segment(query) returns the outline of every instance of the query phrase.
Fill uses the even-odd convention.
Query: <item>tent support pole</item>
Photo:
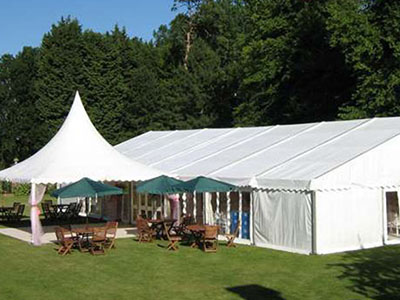
[[[387,225],[387,203],[385,189],[383,188],[381,188],[382,206],[382,219],[383,223],[382,226],[382,244],[385,245],[387,241],[387,236],[388,232]],[[399,193],[398,196],[399,198]]]
[[[146,218],[148,218],[148,195],[149,194],[145,193],[145,204],[146,214]]]
[[[185,214],[186,216],[187,212],[187,197],[186,193],[183,193],[182,198],[183,202],[182,200],[182,207],[183,205],[182,210],[183,214]]]
[[[218,192],[216,192],[216,214],[218,221],[220,217],[220,193]]]
[[[142,194],[140,193],[136,195],[138,195],[138,204],[137,202],[138,215],[141,215],[141,208],[142,198]]]
[[[243,196],[241,191],[239,191],[239,214],[238,218],[240,223],[239,230],[239,238],[242,238],[242,229],[241,231],[242,227],[242,204]]]
[[[103,218],[103,213],[102,204],[104,196],[100,198],[100,200],[97,199],[96,204],[96,205],[99,209],[99,213],[101,221]]]
[[[60,197],[57,197],[57,203],[58,205],[62,204],[61,201],[62,201]],[[56,183],[56,189],[59,189],[61,187],[60,183]]]
[[[398,211],[400,214],[400,191],[398,188],[397,193],[397,199]],[[399,235],[399,231],[398,224],[396,224],[396,233],[397,237]]]
[[[228,192],[226,193],[227,197],[227,228],[228,226],[227,230],[227,234],[228,232],[230,235],[231,219],[230,213],[231,205],[231,201],[230,192]]]
[[[196,223],[197,223],[196,216],[197,210],[196,191],[194,191],[193,194],[193,217]]]
[[[311,194],[311,200],[312,204],[311,208],[312,220],[312,254],[317,254],[317,227],[316,202],[316,198],[315,191],[312,191]]]
[[[134,196],[133,189],[134,185],[133,187],[133,182],[130,182],[130,224],[133,224],[134,220]]]
[[[202,209],[203,217],[203,224],[209,224],[208,222],[208,218],[206,210],[207,206],[207,205],[206,201],[207,203],[208,197],[207,192],[202,192],[204,193],[201,193],[203,201]]]
[[[254,216],[253,218],[254,210],[253,212],[254,204],[253,205],[254,198],[253,191],[250,191],[250,207],[249,214],[250,212],[249,221],[249,231],[250,243],[253,244],[254,244],[254,231],[253,224]]]
[[[160,208],[161,220],[164,216],[165,211],[164,208],[163,194],[161,194],[159,195],[160,199]],[[158,210],[158,205],[156,209]]]
[[[164,218],[167,218],[167,205],[168,197],[165,196],[167,195],[162,195],[162,200],[163,200],[162,202],[164,206]]]
[[[123,223],[124,221],[124,213],[125,199],[124,195],[122,195],[121,200],[121,210],[120,214],[121,218],[120,218]],[[97,206],[97,202],[98,202],[96,197],[96,204]]]

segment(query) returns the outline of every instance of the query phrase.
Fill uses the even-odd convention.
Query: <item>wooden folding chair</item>
[[[172,250],[175,251],[179,249],[178,245],[176,244],[182,240],[182,237],[178,235],[170,235],[168,228],[165,222],[163,224],[165,232],[165,234],[169,242],[169,243],[167,247],[168,250]]]
[[[138,216],[136,220],[137,225],[138,239],[139,242],[152,242],[154,232],[152,228],[149,226],[147,221],[140,216]]]
[[[218,239],[218,232],[219,226],[211,226],[207,225],[206,227],[205,225],[205,230],[204,235],[202,240],[203,244],[203,248],[204,252],[215,252],[217,251]]]
[[[90,253],[93,255],[105,254],[105,246],[107,237],[106,236],[107,232],[107,228],[105,227],[94,227],[93,230],[93,235],[91,239],[89,239],[90,249]]]
[[[115,248],[115,242],[117,231],[118,226],[118,222],[107,222],[106,225],[107,230],[106,231],[106,242],[105,246],[107,250],[112,249],[110,248]]]
[[[235,246],[234,241],[238,235],[240,228],[240,220],[238,220],[237,225],[233,234],[226,234],[225,236],[227,240],[227,247],[236,247],[236,244]]]
[[[59,245],[58,254],[60,254],[63,256],[68,253],[71,253],[71,248],[72,248],[76,241],[71,237],[71,238],[65,236],[66,234],[66,230],[60,227],[56,227],[55,229],[56,239],[57,237],[57,242]]]

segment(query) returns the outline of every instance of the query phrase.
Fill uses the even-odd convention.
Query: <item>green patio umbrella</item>
[[[161,176],[148,180],[142,182],[137,185],[137,189],[135,190],[139,193],[158,194],[171,194],[179,192],[175,187],[178,184],[185,183],[182,181],[168,176],[162,175]]]
[[[226,192],[231,191],[237,188],[237,187],[231,184],[210,178],[204,177],[205,176],[200,176],[191,180],[175,185],[173,188],[181,192],[193,192],[195,191],[200,193],[207,192]]]
[[[80,180],[76,182],[63,187],[52,192],[51,195],[55,197],[66,198],[85,197],[86,217],[86,222],[88,222],[88,197],[100,197],[108,195],[118,195],[123,194],[123,189],[116,187],[96,181],[90,179],[85,177]]]
[[[110,185],[95,181],[85,177],[80,180],[76,182],[63,187],[52,192],[51,195],[55,197],[65,198],[84,197],[91,197],[123,194],[123,189],[116,187]]]

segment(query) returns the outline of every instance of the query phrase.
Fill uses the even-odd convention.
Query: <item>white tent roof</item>
[[[76,92],[75,98],[70,111],[64,123],[56,135],[39,151],[29,158],[7,169],[0,171],[0,180],[6,180],[16,182],[49,183],[67,183],[76,181],[84,177],[88,177],[94,180],[109,181],[135,181],[144,180],[158,176],[163,173],[155,169],[134,161],[123,155],[114,149],[98,132],[91,122],[83,106],[78,92]]]
[[[245,128],[166,131],[151,131],[115,146],[118,151],[145,164],[178,176],[184,179],[202,175],[212,177],[239,185],[255,185],[265,188],[304,189],[337,188],[355,184],[354,174],[336,174],[335,182],[326,180],[326,176],[336,169],[343,169],[351,161],[364,157],[366,153],[385,144],[400,135],[400,117],[380,118],[346,121],[327,122],[291,125]],[[375,155],[373,165],[375,169],[369,169],[371,174],[363,174],[362,170],[358,172],[364,177],[363,185],[382,184],[386,181],[400,175],[400,163],[395,165],[391,172],[382,177],[380,173],[372,174],[378,165],[387,166],[395,161],[387,155]],[[400,151],[400,141],[397,137],[398,142],[393,148]],[[365,177],[371,175],[367,184]],[[346,173],[352,173],[349,168]],[[396,178],[396,184],[400,184]]]

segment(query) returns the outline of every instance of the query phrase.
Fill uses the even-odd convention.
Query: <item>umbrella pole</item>
[[[85,203],[86,219],[86,224],[88,224],[88,217],[89,207],[88,209],[89,204],[88,197],[85,197]]]

